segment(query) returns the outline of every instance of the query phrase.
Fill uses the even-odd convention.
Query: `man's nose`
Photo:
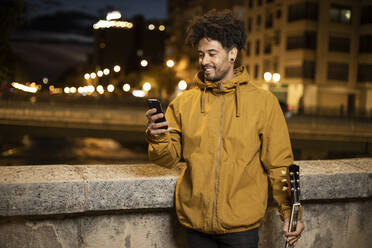
[[[203,66],[209,64],[210,60],[208,56],[202,56],[204,57],[200,58],[200,64]]]

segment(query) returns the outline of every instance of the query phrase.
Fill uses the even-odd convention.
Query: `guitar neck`
[[[301,204],[299,203],[294,203],[292,206],[292,210],[289,225],[289,232],[293,232],[296,231],[297,226],[298,218],[300,207]],[[291,248],[294,247],[290,245],[286,242],[285,248]]]
[[[297,224],[298,218],[300,207],[300,203],[296,203],[292,205],[292,210],[289,226],[289,231],[292,232],[296,231]]]

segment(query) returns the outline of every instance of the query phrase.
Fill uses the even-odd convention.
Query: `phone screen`
[[[157,99],[147,99],[147,102],[149,109],[155,108],[157,111],[153,115],[160,113],[163,113],[164,115],[164,112],[161,105],[160,101]],[[155,123],[159,123],[164,122],[166,121],[165,117],[163,117],[156,120]],[[168,129],[168,126],[164,126],[160,128],[167,129]]]

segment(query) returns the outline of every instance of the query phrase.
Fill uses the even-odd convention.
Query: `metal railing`
[[[295,114],[298,115],[326,117],[332,117],[346,119],[363,119],[372,120],[372,109],[361,108],[349,109],[345,108],[341,106],[341,107],[336,108],[316,107],[306,107],[303,111],[300,110]]]

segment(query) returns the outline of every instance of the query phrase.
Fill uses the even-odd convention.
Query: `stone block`
[[[84,183],[74,167],[61,165],[62,166],[22,166],[0,167],[0,216],[33,215],[39,215],[65,213],[75,212],[83,210],[85,205]]]
[[[178,174],[175,170],[171,170],[149,164],[145,165],[127,165],[91,166],[87,167],[84,174],[87,184],[87,200],[89,210],[126,209],[159,208],[169,208],[173,207],[173,203],[174,189]]]
[[[114,248],[186,248],[185,236],[184,231],[178,223],[174,214],[170,211],[164,211],[162,212],[118,213],[113,213],[101,215],[67,216],[52,216],[46,219],[42,219],[30,217],[14,218],[10,218],[0,220],[0,248],[7,248],[97,248],[107,247]]]
[[[52,218],[44,220],[37,219],[29,220],[21,218],[16,218],[14,219],[0,219],[0,247],[5,248],[78,248],[79,244],[78,233],[79,229],[75,219],[58,219]]]
[[[81,248],[98,248],[105,247],[122,248],[151,247],[160,247],[179,248],[184,247],[177,244],[177,239],[174,227],[174,217],[168,212],[157,212],[153,213],[136,213],[113,215],[108,215],[92,217],[86,217],[79,219],[79,224],[82,230],[80,236],[82,241]]]
[[[367,176],[367,181],[366,185],[367,191],[367,195],[368,197],[372,197],[372,159],[368,158],[360,158],[358,159],[346,160],[342,160],[344,161],[355,167],[362,169]]]
[[[369,179],[371,175],[365,168],[360,168],[353,165],[355,161],[351,159],[349,160],[333,160],[311,161],[299,161],[295,162],[300,166],[300,174],[301,196],[301,200],[337,199],[366,197],[370,196],[370,186]],[[365,166],[372,168],[372,163],[370,162],[370,164]],[[367,162],[372,160],[365,160]]]
[[[334,248],[361,247],[365,248],[370,247],[372,240],[372,222],[370,221],[372,216],[372,201],[351,201],[347,203],[343,202],[330,202],[326,204],[312,203],[307,203],[304,205],[305,209],[303,219],[306,229],[298,244],[299,247],[315,247]]]

